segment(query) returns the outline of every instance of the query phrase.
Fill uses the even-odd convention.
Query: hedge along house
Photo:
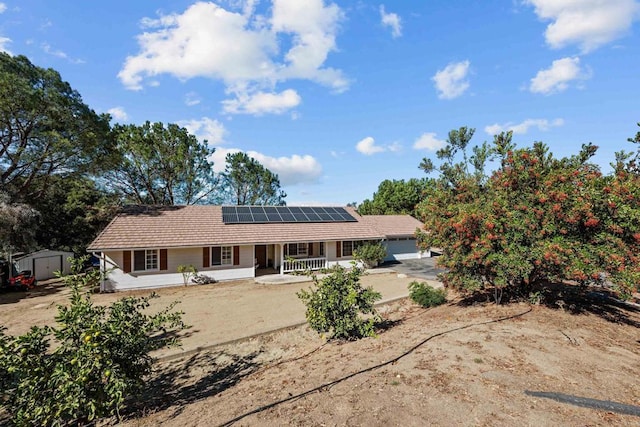
[[[423,224],[409,216],[395,215],[381,221],[375,216],[359,216],[352,207],[286,207],[189,205],[152,207],[148,206],[127,207],[115,218],[87,248],[100,257],[102,270],[108,273],[100,289],[105,291],[174,286],[183,283],[183,276],[177,271],[180,265],[193,265],[198,271],[219,281],[224,280],[252,278],[261,273],[282,274],[298,270],[316,270],[338,264],[348,266],[353,259],[353,249],[366,241],[387,241],[387,236],[382,230],[392,230],[394,222],[397,227],[389,237],[400,235],[405,237],[413,234]],[[393,254],[393,259],[422,256],[413,239],[413,247],[408,244],[402,249],[410,252]],[[400,247],[389,246],[393,251]]]

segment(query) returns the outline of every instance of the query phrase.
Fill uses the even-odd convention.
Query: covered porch
[[[255,260],[256,276],[267,274],[273,274],[274,271],[283,274],[298,271],[313,271],[323,269],[328,267],[329,260],[326,253],[326,242],[298,242],[292,243],[284,242],[276,244],[255,245]]]

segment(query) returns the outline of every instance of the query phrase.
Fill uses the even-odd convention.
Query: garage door
[[[416,259],[420,257],[419,251],[416,246],[416,238],[409,238],[411,239],[399,240],[390,240],[386,241],[387,251],[386,261],[396,260],[411,259]]]
[[[62,256],[56,255],[56,256],[37,258],[34,259],[34,274],[37,280],[46,280],[55,277],[55,271],[62,271]]]

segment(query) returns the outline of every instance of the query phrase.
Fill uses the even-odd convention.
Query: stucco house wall
[[[103,285],[103,291],[142,289],[184,285],[182,273],[178,273],[178,265],[193,265],[200,274],[205,274],[219,281],[249,278],[255,277],[253,250],[253,245],[239,246],[239,265],[203,267],[203,248],[167,248],[167,270],[133,271],[125,273],[122,268],[124,264],[124,251],[112,251],[104,253],[104,270],[108,272],[107,277]],[[148,249],[162,249],[160,248],[144,248]]]

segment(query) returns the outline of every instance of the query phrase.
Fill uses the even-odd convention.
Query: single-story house
[[[348,266],[353,259],[353,249],[366,241],[382,241],[387,247],[388,259],[420,258],[424,255],[417,246],[413,233],[424,224],[408,215],[374,216],[361,216],[351,207],[223,206],[205,205],[185,206],[139,206],[126,208],[114,218],[89,246],[88,250],[100,258],[102,270],[108,273],[101,290],[121,290],[176,285],[182,283],[182,275],[177,271],[180,265],[193,265],[198,271],[219,281],[224,280],[250,278],[262,273],[283,274],[298,270],[316,270],[338,264]]]

